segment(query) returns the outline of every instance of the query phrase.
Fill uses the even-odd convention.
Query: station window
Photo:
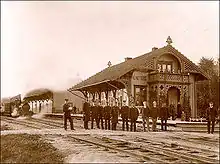
[[[162,69],[161,66],[162,68],[161,64],[158,64],[158,71],[161,72],[162,70]]]
[[[171,73],[173,71],[172,68],[172,63],[170,62],[162,61],[158,63],[157,68],[159,72],[167,72]]]
[[[169,63],[167,66],[167,71],[170,72],[172,71],[171,65]]]
[[[166,70],[166,64],[163,64],[162,67],[164,73]]]

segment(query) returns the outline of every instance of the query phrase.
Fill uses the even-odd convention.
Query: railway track
[[[218,152],[208,151],[208,150],[204,152],[195,148],[190,148],[182,146],[174,146],[162,143],[154,142],[156,141],[152,142],[151,140],[138,138],[136,137],[134,141],[129,140],[129,142],[128,142],[127,138],[126,140],[121,140],[121,142],[129,143],[129,144],[134,146],[136,147],[133,148],[138,150],[144,148],[147,152],[154,153],[153,155],[159,155],[159,158],[163,159],[164,161],[171,162],[168,160],[172,160],[172,162],[178,163],[181,163],[186,161],[192,163],[190,162],[201,163],[219,163],[218,154]],[[120,139],[105,138],[108,140],[117,142]],[[167,159],[166,157],[171,157]],[[165,158],[163,157],[164,155],[165,157]]]
[[[124,149],[124,143],[123,143],[119,141],[115,142],[115,145],[109,143],[113,143],[104,139],[100,139],[93,137],[92,137],[89,135],[68,135],[68,139],[72,139],[74,141],[78,141],[79,143],[88,144],[91,146],[93,145],[99,147],[104,148],[108,150],[109,149],[117,152],[120,154],[125,154],[125,157],[127,157],[131,156],[137,159],[139,163],[140,162],[144,162],[159,163],[164,163],[164,160],[160,159],[161,158],[156,158],[152,156],[148,156],[143,154],[139,154],[133,151],[135,149],[132,149],[128,148]]]
[[[10,119],[1,117],[1,121],[4,121],[8,123],[15,124],[27,127],[33,129],[43,129],[41,127],[31,124],[28,123],[20,120]]]
[[[68,135],[68,138],[71,138],[80,142],[96,145],[100,147],[106,148],[127,154],[136,158],[140,160],[138,161],[145,162],[166,163],[219,163],[219,160],[215,159],[214,160],[214,155],[202,153],[194,150],[190,150],[186,148],[182,147],[174,147],[176,148],[170,147],[170,148],[162,146],[163,147],[159,147],[160,144],[156,143],[152,143],[151,141],[148,141],[148,143],[142,141],[138,141],[139,143],[126,140],[127,141],[124,140],[114,139],[106,137],[93,137],[88,135],[84,135],[78,136]]]
[[[66,136],[73,141],[78,141],[83,143],[92,145],[116,151],[119,153],[127,154],[129,156],[135,157],[140,162],[144,162],[167,163],[219,163],[218,152],[204,149],[200,149],[181,145],[174,145],[166,144],[163,142],[158,142],[148,139],[140,137],[135,137],[132,141],[132,139],[123,140],[125,139],[116,139],[107,137],[99,136],[94,136],[82,134],[82,135],[71,134],[71,135]],[[61,122],[42,119],[31,118],[26,120],[17,120],[13,118],[6,117],[1,117],[1,120],[11,123],[19,124],[27,127],[35,129],[50,128],[64,128]]]
[[[8,117],[6,119],[5,117],[1,117],[1,121],[2,120],[9,123],[21,125],[29,128],[36,129],[45,129],[43,128],[49,129],[53,129],[58,127],[62,127],[57,124],[51,123],[50,123],[43,121],[35,119],[31,119],[31,118],[23,120],[20,120]]]
[[[211,140],[210,138],[206,137],[199,137],[201,136],[197,137],[190,137],[192,138],[186,137],[188,138],[179,137],[175,136],[174,138],[172,135],[172,138],[178,140],[182,140],[190,142],[197,144],[201,144],[202,143],[203,145],[207,145],[209,146],[215,144],[213,145],[218,145],[219,147],[219,140]]]
[[[183,145],[177,145],[172,143],[170,144],[165,144],[164,142],[160,142],[160,143],[147,139],[139,137],[136,137],[135,142],[139,142],[142,144],[143,142],[147,144],[145,145],[152,148],[165,150],[165,152],[169,152],[169,153],[174,155],[177,157],[183,158],[187,159],[189,156],[191,161],[199,162],[212,163],[219,163],[219,158],[218,160],[219,154],[219,152],[210,150],[197,148]]]

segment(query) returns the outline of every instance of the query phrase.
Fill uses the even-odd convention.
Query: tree
[[[200,59],[200,63],[199,61],[198,66],[206,72],[210,79],[208,80],[203,81],[199,82],[198,83],[196,87],[197,87],[197,99],[198,99],[197,103],[198,113],[200,117],[204,117],[205,115],[205,111],[208,106],[208,103],[212,100],[217,107],[219,106],[219,58],[216,62],[213,58],[207,58],[203,57]]]

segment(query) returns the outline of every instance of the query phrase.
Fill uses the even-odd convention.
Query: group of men
[[[125,130],[125,124],[126,126],[127,131],[129,130],[128,123],[129,119],[131,123],[130,128],[131,131],[136,131],[136,122],[139,115],[139,113],[138,109],[133,106],[129,107],[125,105],[125,101],[120,109],[119,106],[115,103],[117,102],[113,102],[113,104],[104,106],[101,105],[100,101],[96,101],[96,103],[93,102],[90,104],[87,102],[84,103],[83,108],[83,112],[84,128],[87,129],[88,129],[88,124],[90,120],[91,122],[91,129],[95,128],[94,127],[94,120],[96,123],[97,128],[106,129],[111,130],[109,129],[116,130],[119,115],[121,115],[122,121],[122,130]]]
[[[116,130],[117,125],[119,116],[121,116],[122,122],[122,131],[126,130],[129,131],[129,121],[130,123],[130,131],[136,131],[136,123],[139,115],[139,111],[141,111],[143,126],[144,131],[151,131],[150,130],[150,123],[149,119],[152,118],[152,131],[156,131],[156,124],[159,117],[161,121],[161,130],[167,131],[167,121],[170,116],[173,116],[172,110],[168,108],[165,102],[161,104],[161,106],[157,105],[157,101],[153,101],[150,109],[145,100],[142,107],[138,110],[133,103],[129,108],[124,101],[123,104],[120,108],[115,102],[109,106],[110,105],[102,106],[99,100],[91,103],[85,102],[83,105],[83,114],[84,128],[89,130],[88,124],[91,120],[91,129],[95,128],[94,127],[94,122],[96,123],[96,127],[100,129]],[[210,102],[209,107],[206,111],[207,127],[208,133],[210,133],[210,126],[212,122],[211,134],[213,133],[217,114],[217,110],[214,107],[212,102]],[[71,129],[74,130],[73,126],[73,122],[71,118],[71,112],[72,108],[67,102],[69,101],[65,98],[65,104],[63,105],[64,117],[64,128],[67,129],[67,120],[71,121],[70,122]],[[147,125],[147,130],[146,129],[146,123]]]
[[[145,126],[147,122],[147,131],[150,131],[149,120],[151,116],[152,122],[152,131],[156,131],[156,126],[158,118],[162,119],[161,120],[161,130],[163,130],[167,131],[167,121],[170,116],[170,113],[168,107],[167,108],[166,103],[162,103],[162,106],[159,108],[156,101],[153,101],[152,106],[150,109],[146,101],[144,101],[143,104],[144,105],[141,110],[142,111],[143,127],[145,132],[146,130]]]
[[[122,107],[118,107],[116,103],[111,106],[107,105],[108,106],[101,106],[100,100],[95,103],[91,103],[85,102],[83,106],[83,112],[84,128],[88,130],[88,124],[90,120],[91,122],[91,129],[95,128],[94,127],[94,120],[96,123],[97,128],[107,129],[110,130],[110,121],[112,124],[112,130],[116,130],[116,128],[118,121],[118,117],[121,116],[122,122],[122,128],[123,132],[125,130],[129,131],[129,121],[130,123],[130,131],[136,131],[136,124],[139,114],[139,110],[142,114],[143,124],[144,131],[146,131],[145,125],[147,124],[147,131],[150,131],[149,120],[151,116],[152,120],[152,131],[156,131],[156,123],[159,116],[161,119],[161,126],[162,130],[167,130],[167,120],[169,117],[169,112],[167,106],[166,108],[166,103],[163,103],[161,108],[158,108],[156,101],[154,101],[151,108],[149,108],[146,101],[143,102],[143,106],[139,109],[133,105],[132,103],[130,107],[125,104],[125,102],[124,101]],[[100,124],[101,122],[101,126],[100,128]]]

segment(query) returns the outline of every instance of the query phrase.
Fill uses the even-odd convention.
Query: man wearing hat
[[[143,106],[141,110],[142,114],[143,124],[144,131],[146,131],[145,124],[147,124],[147,131],[151,131],[150,130],[149,122],[150,110],[147,104],[147,101],[144,101],[143,104]]]
[[[158,112],[159,110],[157,106],[157,102],[155,101],[153,101],[153,105],[151,109],[150,110],[150,114],[152,118],[152,131],[156,131],[156,125],[158,116]]]
[[[64,118],[64,129],[67,130],[67,120],[69,120],[71,128],[71,130],[74,130],[73,125],[73,121],[71,117],[71,113],[72,109],[69,105],[68,103],[68,99],[65,99],[65,102],[63,106]]]
[[[163,101],[162,106],[159,111],[159,113],[161,120],[161,130],[163,130],[167,131],[167,122],[169,115],[169,114],[166,102],[164,102]]]
[[[217,115],[217,111],[215,107],[214,108],[214,104],[215,103],[211,102],[210,101],[209,106],[206,111],[207,126],[207,130],[209,134],[210,132],[210,126],[212,122],[212,127],[211,131],[212,135],[214,131],[214,127]]]
[[[99,123],[101,123],[101,128],[104,129],[103,121],[104,113],[104,109],[102,105],[101,107],[101,103],[100,100],[97,100],[97,104],[96,108],[97,106],[98,118],[98,125],[100,128]]]
[[[96,105],[95,107],[95,102],[92,102],[91,105],[91,109],[90,107],[91,113],[91,129],[93,129],[94,125],[94,120],[96,123],[97,128],[101,128],[99,126],[98,116],[98,112],[97,109],[98,109]]]
[[[104,107],[104,113],[105,125],[105,129],[106,129],[110,130],[110,126],[111,112],[111,107],[108,105]]]
[[[90,104],[86,101],[83,105],[83,114],[84,128],[87,129],[88,129],[88,123],[90,119]]]
[[[131,103],[131,106],[129,112],[129,114],[130,124],[131,122],[130,127],[130,131],[132,131],[133,129],[134,126],[134,132],[136,131],[136,122],[139,115],[139,112],[137,108],[136,108],[134,103]]]
[[[128,122],[129,111],[129,107],[126,105],[126,101],[124,99],[123,104],[123,106],[121,108],[121,112],[120,110],[122,121],[122,129],[124,132],[125,125],[126,123],[126,127],[127,131],[129,131]]]
[[[116,127],[118,122],[119,108],[117,105],[116,99],[113,103],[113,106],[111,112],[111,117],[112,115],[111,119],[112,125],[112,130],[116,130]]]

